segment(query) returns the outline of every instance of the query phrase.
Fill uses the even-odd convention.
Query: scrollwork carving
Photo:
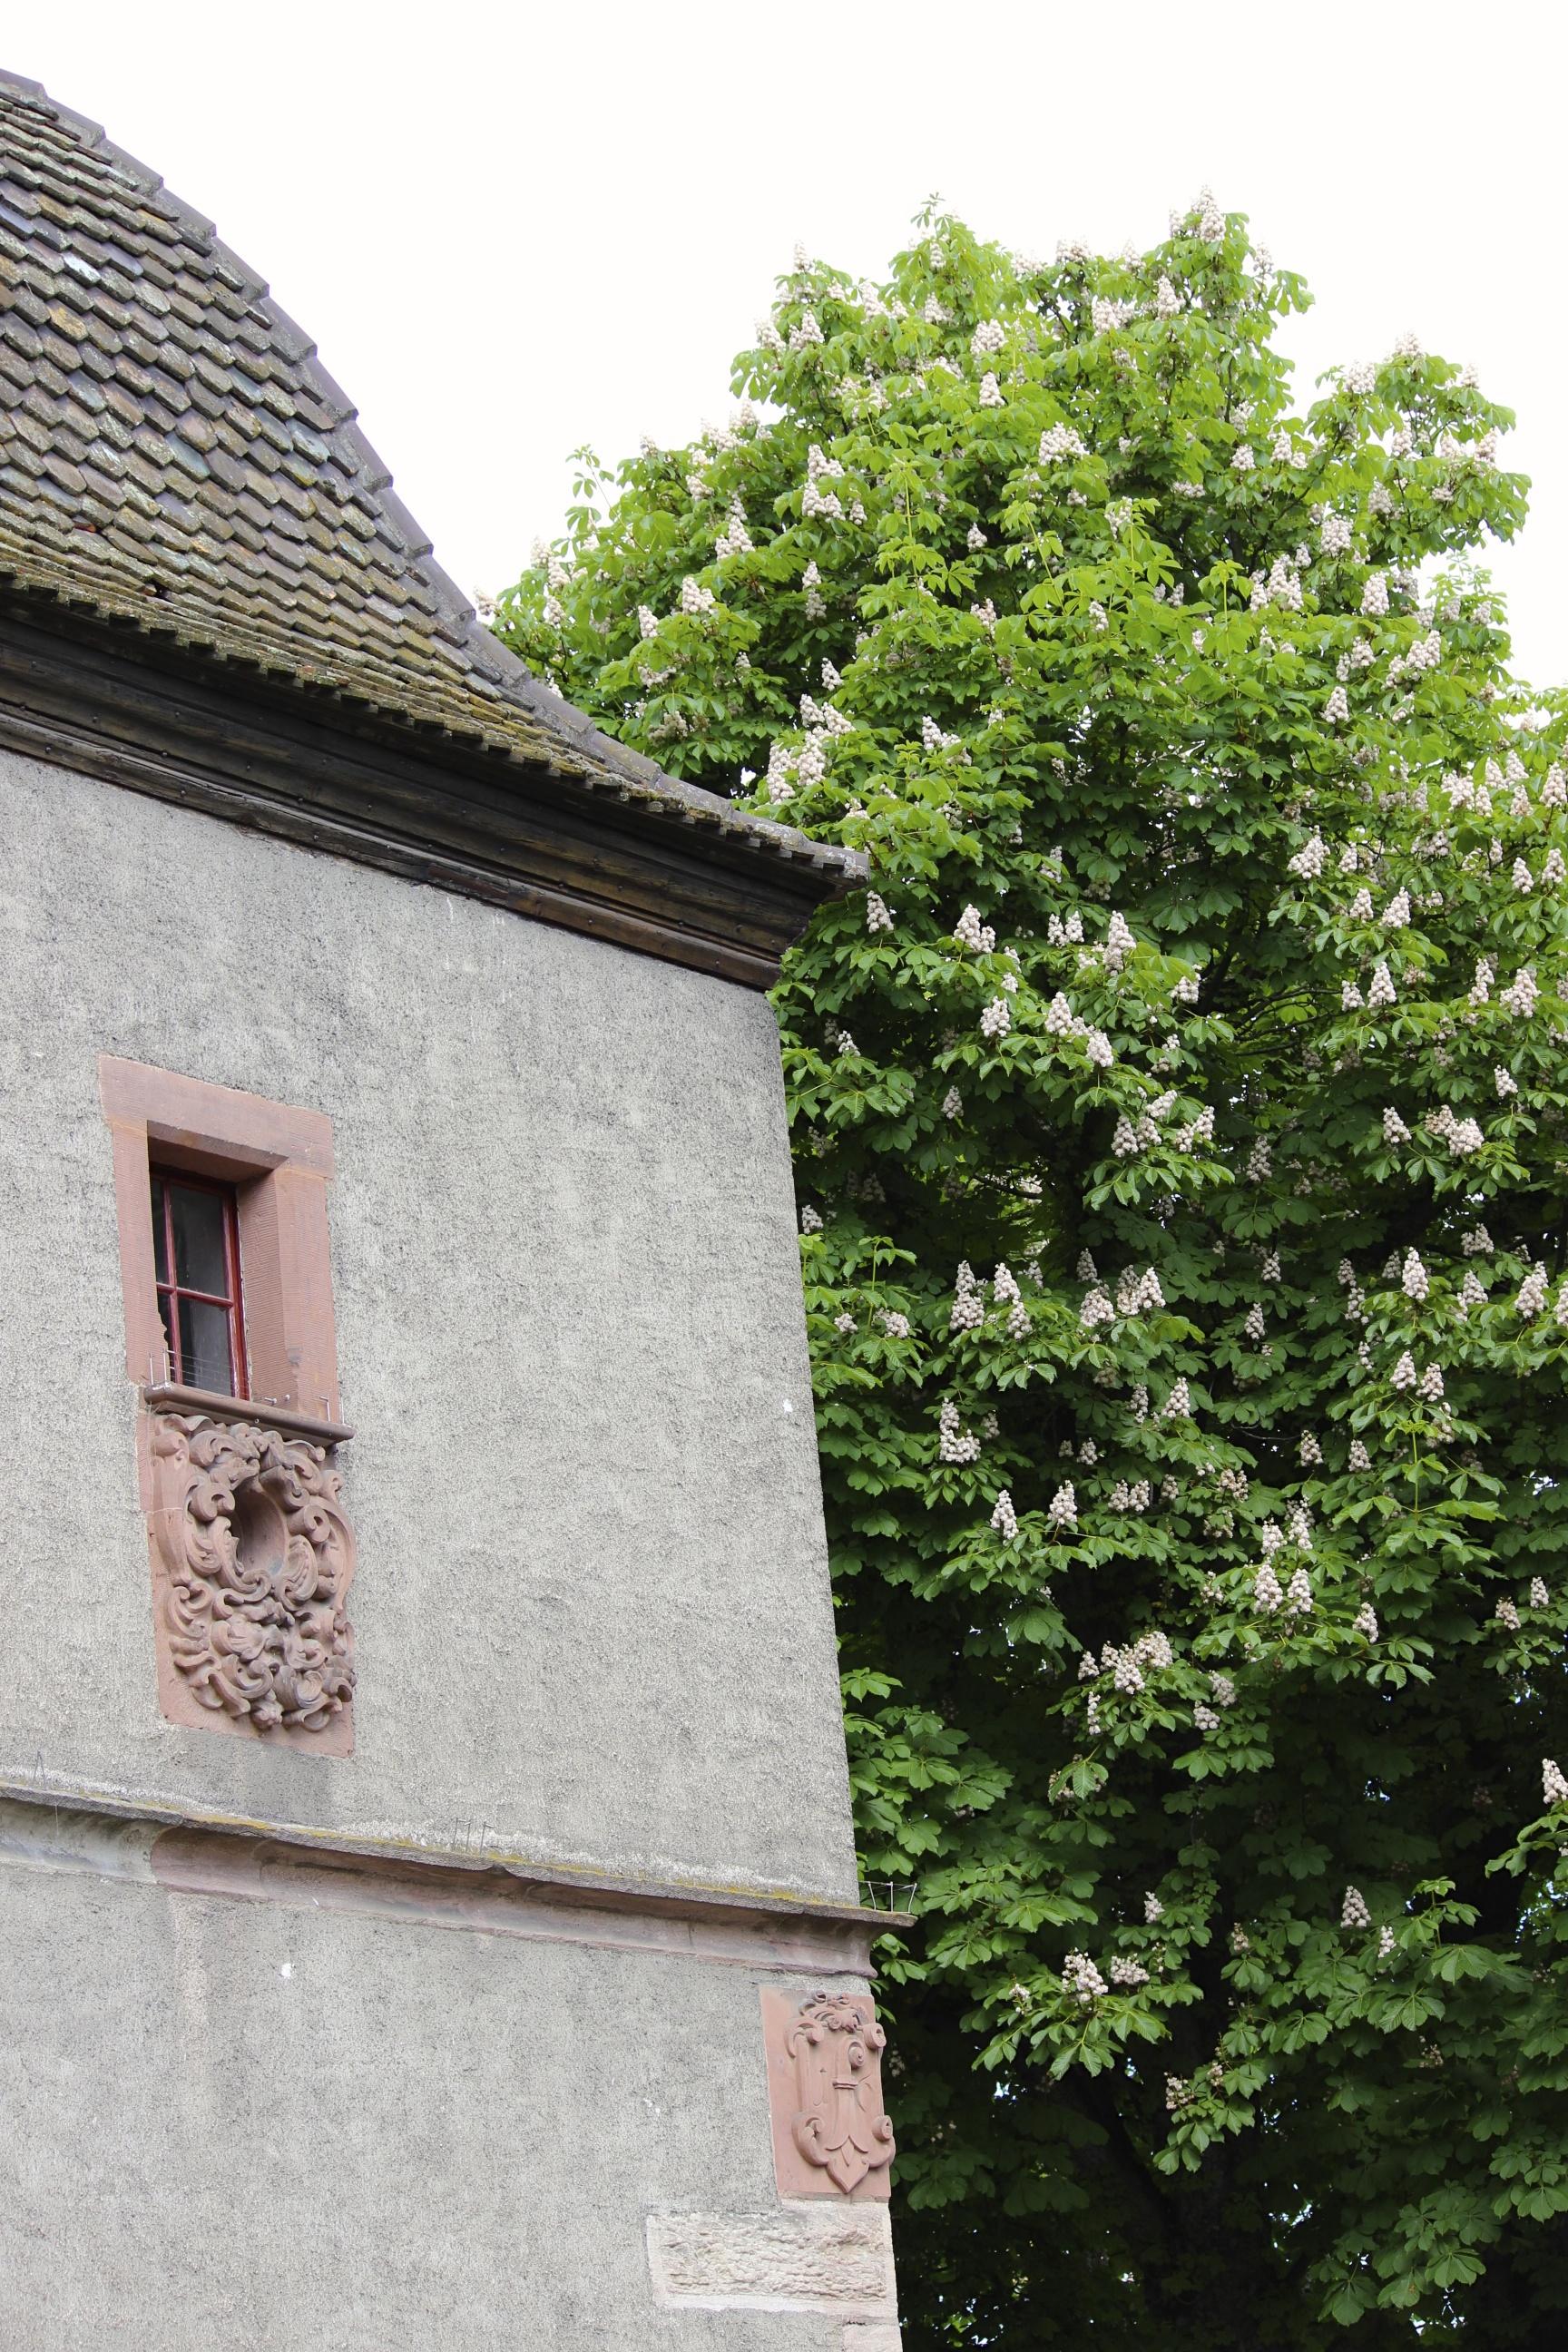
[[[892,2125],[881,2104],[879,2058],[887,2038],[868,1999],[820,1993],[803,2005],[784,2035],[784,2049],[795,2064],[797,2107],[791,2123],[795,2147],[810,2166],[820,2168],[841,2192],[848,2194],[871,2172],[889,2165],[895,2152]]]
[[[182,1684],[202,1706],[247,1721],[258,1731],[325,1732],[350,1710],[355,1677],[345,1600],[356,1557],[353,1532],[341,1505],[341,1481],[320,1447],[247,1420],[219,1421],[206,1414],[157,1413],[152,1423],[155,1538],[167,1579],[163,1601],[169,1654]]]

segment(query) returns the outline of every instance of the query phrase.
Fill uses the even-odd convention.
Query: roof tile
[[[790,829],[742,816],[607,739],[521,668],[435,565],[427,541],[391,491],[389,474],[356,430],[353,410],[262,284],[142,168],[106,144],[102,132],[21,79],[0,72],[0,577],[74,600],[180,644],[340,692],[347,701],[707,818],[757,844],[795,854],[806,846]],[[99,529],[79,528],[84,496]]]

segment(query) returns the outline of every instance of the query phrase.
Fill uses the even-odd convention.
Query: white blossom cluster
[[[1068,1952],[1064,1961],[1061,1982],[1064,1993],[1086,2006],[1106,1994],[1108,1988],[1097,1967],[1084,1953],[1076,1950]]]
[[[1116,1512],[1142,1514],[1150,1507],[1152,1498],[1152,1487],[1148,1480],[1141,1480],[1130,1485],[1124,1481],[1118,1481],[1110,1498],[1109,1507]]]
[[[960,1429],[961,1418],[957,1407],[949,1400],[943,1402],[939,1413],[939,1457],[943,1464],[964,1465],[977,1460],[981,1450],[980,1442],[968,1429]]]
[[[1205,183],[1193,208],[1198,214],[1198,235],[1205,243],[1217,244],[1223,240],[1226,225],[1225,215],[1218,206],[1211,188]]]
[[[992,1284],[993,1294],[998,1305],[1007,1305],[1010,1308],[1005,1328],[1010,1338],[1019,1339],[1028,1335],[1030,1328],[1029,1317],[1016,1278],[1005,1262],[997,1265]]]
[[[765,784],[769,797],[776,803],[786,803],[795,794],[790,774],[795,765],[797,754],[789,747],[776,741],[771,745]]]
[[[977,953],[994,951],[995,945],[995,932],[991,926],[982,924],[977,908],[966,905],[953,929],[952,936],[956,943]]]
[[[1540,992],[1533,968],[1527,966],[1521,969],[1510,987],[1500,992],[1498,1003],[1517,1018],[1527,1019],[1533,1014]]]
[[[1110,919],[1102,957],[1103,967],[1109,971],[1117,972],[1123,969],[1127,958],[1137,948],[1135,936],[1121,912],[1113,911]]]
[[[1348,1885],[1345,1890],[1342,1911],[1341,1928],[1363,1930],[1370,1927],[1372,1923],[1368,1907],[1361,1893],[1352,1885]]]
[[[1267,610],[1271,604],[1298,613],[1302,610],[1302,586],[1299,572],[1289,557],[1281,556],[1276,559],[1266,581],[1260,572],[1253,575],[1249,584],[1251,608],[1255,611]]]
[[[1047,1034],[1054,1037],[1073,1036],[1084,1044],[1089,1062],[1096,1066],[1110,1067],[1113,1060],[1113,1052],[1109,1036],[1104,1031],[1090,1025],[1073,1013],[1069,1000],[1060,992],[1051,999],[1044,1024]]]
[[[990,1522],[992,1528],[1007,1542],[1015,1540],[1019,1533],[1018,1523],[1009,1491],[1004,1487],[998,1494]]]
[[[1543,1801],[1548,1807],[1568,1802],[1568,1780],[1553,1759],[1542,1759]]]
[[[1038,460],[1042,465],[1087,456],[1086,447],[1079,435],[1072,427],[1058,423],[1042,433],[1038,448]]]
[[[750,536],[742,500],[737,493],[729,510],[725,530],[716,541],[715,549],[716,557],[721,560],[738,554],[752,551],[753,543]]]
[[[894,928],[892,914],[882,898],[876,891],[868,892],[867,904],[867,926],[868,933],[874,935],[880,931],[892,932]]]
[[[1516,1300],[1516,1310],[1522,1319],[1531,1320],[1544,1310],[1547,1293],[1547,1276],[1543,1267],[1538,1265],[1533,1267],[1522,1283]]]
[[[1485,1137],[1474,1118],[1456,1118],[1450,1106],[1443,1105],[1426,1122],[1428,1131],[1435,1139],[1445,1142],[1452,1156],[1458,1159],[1471,1156],[1484,1147]]]
[[[1127,1268],[1119,1278],[1116,1301],[1118,1313],[1124,1317],[1163,1309],[1165,1303],[1162,1286],[1155,1270],[1151,1266],[1140,1275],[1134,1268]]]
[[[955,1294],[950,1316],[950,1332],[978,1328],[984,1323],[985,1311],[983,1287],[977,1284],[968,1261],[962,1261],[958,1269],[955,1285]]]

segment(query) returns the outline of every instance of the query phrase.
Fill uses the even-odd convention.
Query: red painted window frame
[[[165,1297],[173,1303],[165,1334],[169,1381],[178,1385],[194,1385],[186,1380],[180,1344],[178,1302],[183,1297],[225,1307],[228,1317],[232,1394],[237,1399],[248,1399],[237,1190],[231,1185],[152,1160],[149,1166],[149,1203],[151,1209],[153,1183],[163,1183],[163,1253],[171,1279],[165,1283],[154,1278],[155,1299],[160,1308]],[[216,1197],[222,1203],[227,1297],[202,1292],[178,1282],[172,1202],[169,1187],[174,1185]]]

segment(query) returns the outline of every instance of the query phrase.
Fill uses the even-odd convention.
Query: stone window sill
[[[224,1423],[248,1423],[301,1437],[326,1448],[350,1441],[355,1433],[352,1426],[305,1415],[262,1400],[232,1396],[169,1382],[145,1383],[142,1392],[149,1409],[206,1413]]]

